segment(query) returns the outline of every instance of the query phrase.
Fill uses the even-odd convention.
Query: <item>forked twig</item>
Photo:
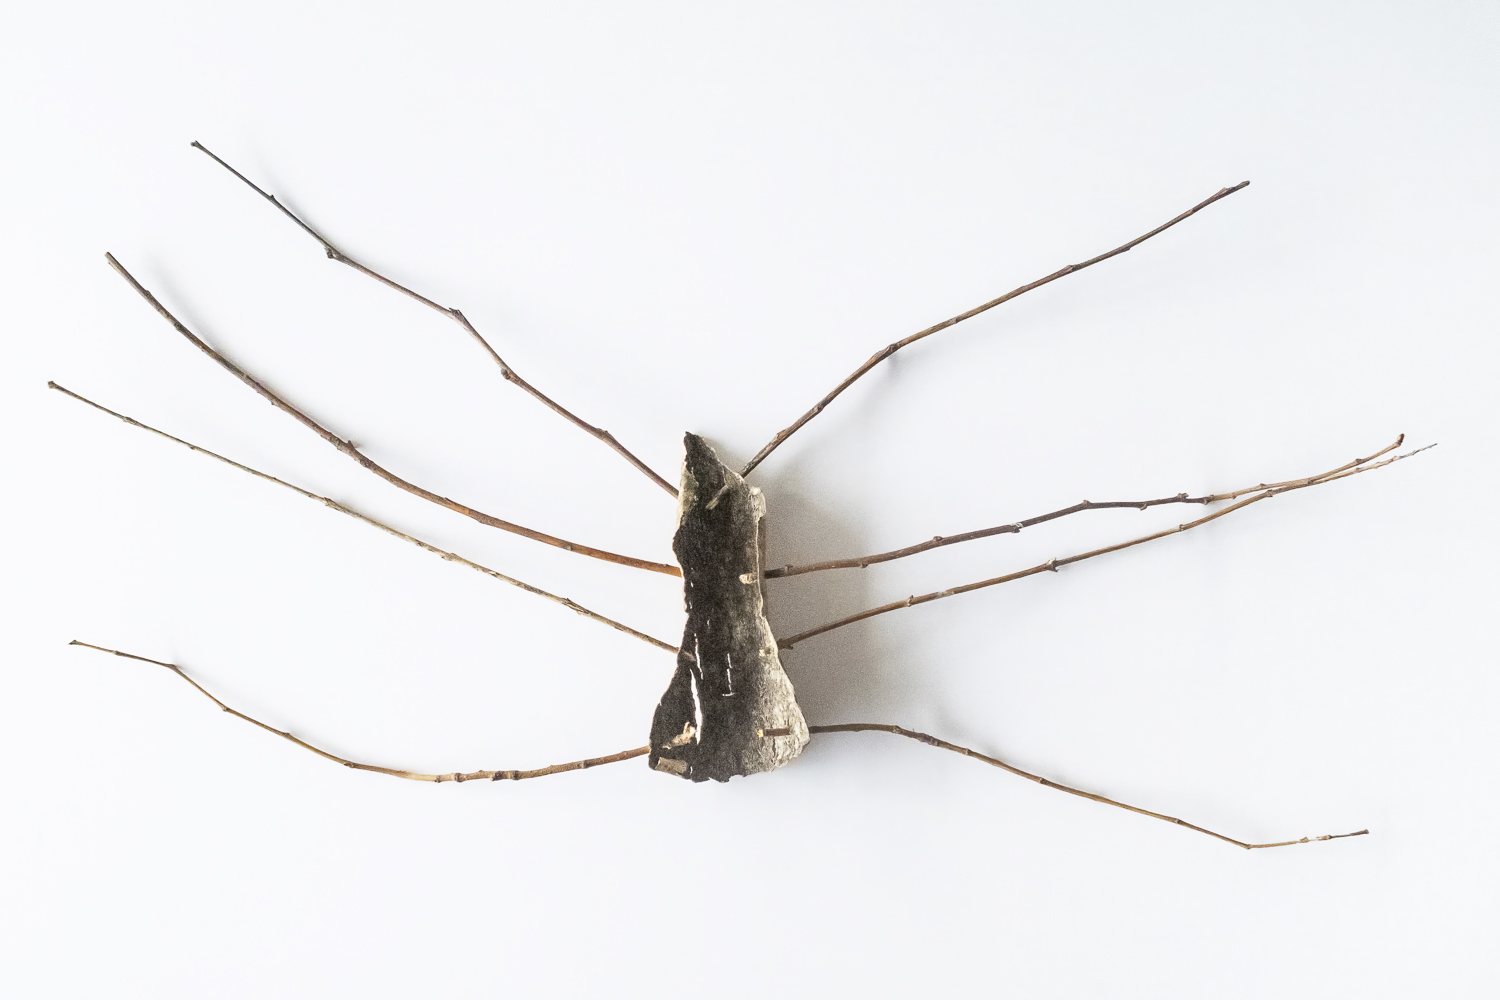
[[[1002,576],[941,591],[908,598],[854,614],[777,641],[782,650],[790,649],[798,642],[881,614],[1009,582],[1045,572],[1056,572],[1060,567],[1189,530],[1260,501],[1286,492],[1326,483],[1380,468],[1436,446],[1429,445],[1372,465],[1364,464],[1400,445],[1404,436],[1386,448],[1365,459],[1358,459],[1328,473],[1304,479],[1269,485],[1260,493],[1197,520],[1145,536],[1071,556],[1051,559],[1041,564]],[[1239,496],[1242,492],[1226,496]]]
[[[68,643],[164,667],[170,670],[216,704],[221,710],[283,738],[320,756],[353,769],[365,770],[411,780],[433,782],[479,780],[521,780],[587,768],[629,759],[650,753],[649,745],[602,757],[586,759],[532,770],[503,770],[431,774],[394,769],[351,761],[323,750],[287,732],[279,730],[232,708],[213,695],[176,665],[75,640]]]
[[[555,595],[454,553],[439,548],[346,506],[328,497],[322,496],[177,437],[113,410],[49,381],[47,386],[128,424],[150,432],[267,481],[274,483],[413,544],[448,561],[459,563],[507,584],[554,602],[580,615],[599,622],[674,654],[678,653],[678,648],[584,607],[568,598]]]
[[[1082,502],[1050,513],[1007,524],[950,536],[937,536],[925,542],[873,555],[806,564],[798,566],[789,565],[765,571],[763,578],[773,579],[832,569],[862,568],[946,546],[1007,533],[1018,533],[1023,529],[1076,513],[1093,510],[1127,508],[1143,510],[1151,507],[1176,503],[1205,505],[1235,498],[1252,492],[1290,485],[1290,481],[1285,483],[1261,484],[1226,493],[1193,497],[1181,492],[1173,497],[1141,501]],[[1385,449],[1363,459],[1357,459],[1312,479],[1319,480],[1372,460],[1399,446],[1404,436]]]
[[[1370,830],[1364,829],[1345,834],[1304,837],[1297,840],[1269,843],[1247,843],[1171,816],[1127,804],[1093,793],[1063,785],[973,750],[950,743],[927,734],[892,725],[868,723],[854,723],[837,725],[809,726],[808,731],[814,734],[827,733],[877,731],[903,736],[933,746],[974,758],[1044,786],[1097,802],[1168,822],[1218,839],[1248,850],[1270,848],[1367,835]],[[785,736],[788,730],[763,730],[765,737]]]
[[[1029,291],[1125,252],[1182,221],[1210,205],[1249,185],[1249,180],[1225,188],[1159,227],[1119,247],[1078,264],[1069,265],[1040,279],[1019,287],[997,298],[891,344],[877,352],[795,422],[779,432],[741,469],[741,475],[747,475],[788,438],[817,415],[842,392],[879,363],[906,346],[986,311]]]
[[[208,345],[189,330],[125,269],[111,254],[105,253],[108,263],[165,319],[185,338],[279,409],[288,414],[363,467],[395,486],[487,525],[573,552],[605,561],[678,577],[682,574],[678,566],[647,561],[582,545],[500,519],[417,486],[393,474],[362,454],[353,444],[339,437],[287,402],[263,384]]]
[[[586,422],[542,393],[519,376],[502,358],[457,308],[445,307],[365,266],[347,255],[285,206],[275,197],[261,188],[200,143],[195,141],[190,144],[206,154],[263,197],[322,245],[328,258],[344,264],[396,290],[454,320],[474,338],[500,368],[503,378],[519,387],[555,412],[611,448],[673,497],[677,496],[678,490],[643,463],[607,431]]]

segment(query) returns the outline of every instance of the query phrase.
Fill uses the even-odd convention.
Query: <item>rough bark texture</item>
[[[797,757],[810,738],[792,687],[780,663],[776,641],[765,618],[761,585],[763,494],[721,463],[704,439],[688,433],[679,501],[679,519],[673,547],[683,572],[687,622],[675,672],[652,720],[650,764],[654,769],[696,781],[717,780],[774,769]],[[788,736],[761,736],[764,730],[787,730]]]

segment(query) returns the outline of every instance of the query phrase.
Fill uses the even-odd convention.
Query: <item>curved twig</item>
[[[210,157],[268,201],[323,246],[328,258],[344,264],[396,290],[454,320],[473,337],[499,367],[503,378],[519,387],[553,411],[611,448],[638,470],[675,498],[678,490],[647,466],[607,431],[586,422],[542,393],[519,376],[502,358],[457,308],[445,307],[365,266],[347,255],[285,206],[278,199],[261,188],[200,143],[194,140],[191,145]]]
[[[1115,249],[1080,263],[1066,266],[1051,274],[1015,289],[990,301],[891,344],[877,352],[795,422],[775,435],[741,470],[741,475],[747,475],[784,441],[819,413],[840,394],[872,368],[904,347],[924,338],[984,312],[1031,290],[1125,252],[1186,219],[1206,207],[1249,185],[1249,180],[1225,188],[1159,227]]]
[[[288,414],[363,467],[395,486],[487,525],[573,552],[605,561],[675,576],[681,576],[681,570],[673,565],[652,562],[582,545],[500,519],[424,489],[393,474],[359,452],[352,443],[340,438],[284,400],[263,384],[208,345],[189,330],[125,269],[110,253],[105,254],[108,263],[165,319],[185,338],[276,407]]]
[[[1171,816],[1127,804],[1093,793],[1063,785],[973,750],[950,743],[927,734],[892,725],[868,723],[808,726],[809,732],[814,734],[827,733],[877,731],[903,736],[936,747],[971,757],[1042,785],[1080,797],[1174,824],[1218,839],[1248,850],[1270,848],[1367,835],[1370,830],[1364,829],[1344,834],[1301,838],[1297,840],[1268,843],[1247,843]],[[768,737],[787,734],[780,730],[765,730],[764,735]]]
[[[648,754],[651,747],[645,746],[602,757],[586,759],[532,770],[504,770],[427,774],[355,762],[327,752],[285,731],[279,730],[228,706],[190,677],[177,665],[79,641],[73,639],[69,644],[89,648],[119,656],[165,667],[191,685],[225,712],[281,737],[320,756],[353,769],[365,770],[411,780],[433,782],[479,780],[522,780],[612,763]]]

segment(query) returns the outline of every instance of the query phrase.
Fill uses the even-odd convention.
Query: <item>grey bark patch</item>
[[[683,571],[687,622],[674,674],[656,710],[651,727],[651,768],[695,781],[718,780],[771,770],[795,759],[809,740],[808,731],[765,615],[761,586],[763,494],[721,463],[704,439],[687,433],[674,550]],[[786,730],[786,735],[762,736],[766,730]]]

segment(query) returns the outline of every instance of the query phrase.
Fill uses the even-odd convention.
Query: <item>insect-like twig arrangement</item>
[[[443,306],[355,261],[269,194],[199,143],[192,143],[276,207],[322,246],[329,258],[349,266],[451,318],[487,352],[505,379],[609,447],[678,502],[678,523],[672,547],[680,565],[659,563],[587,546],[515,524],[424,489],[390,472],[332,433],[197,337],[109,254],[108,263],[183,337],[266,399],[372,473],[409,492],[485,524],[578,554],[636,569],[684,578],[687,621],[680,648],[576,604],[404,533],[337,502],[197,446],[95,403],[52,382],[48,386],[120,419],[298,493],[447,559],[461,563],[675,655],[677,667],[653,717],[648,746],[534,770],[503,770],[426,774],[361,763],[338,757],[225,705],[179,666],[75,640],[75,644],[168,668],[225,711],[347,767],[426,782],[529,779],[648,755],[651,768],[698,782],[773,770],[798,756],[813,734],[884,731],[968,756],[1051,788],[1186,827],[1249,850],[1362,835],[1368,830],[1272,843],[1247,843],[1178,819],[1063,785],[929,735],[882,723],[806,724],[779,658],[779,650],[873,616],[1017,580],[1195,528],[1273,496],[1342,479],[1388,465],[1417,452],[1392,455],[1403,440],[1314,476],[1193,497],[1183,493],[1158,499],[1080,503],[1028,519],[928,541],[888,552],[797,566],[763,566],[765,497],[744,478],[860,377],[903,348],[1041,286],[1125,252],[1247,186],[1249,181],[1225,188],[1150,232],[1079,264],[1070,265],[894,343],[875,353],[797,420],[776,434],[738,473],[725,466],[701,437],[687,433],[680,489],[652,470],[607,432],[584,421],[518,376],[459,310]],[[812,572],[860,568],[975,539],[1019,531],[1030,526],[1090,510],[1184,504],[1205,506],[1228,501],[1228,506],[1172,528],[984,580],[872,608],[787,637],[774,637],[764,614],[763,588],[768,580]]]

